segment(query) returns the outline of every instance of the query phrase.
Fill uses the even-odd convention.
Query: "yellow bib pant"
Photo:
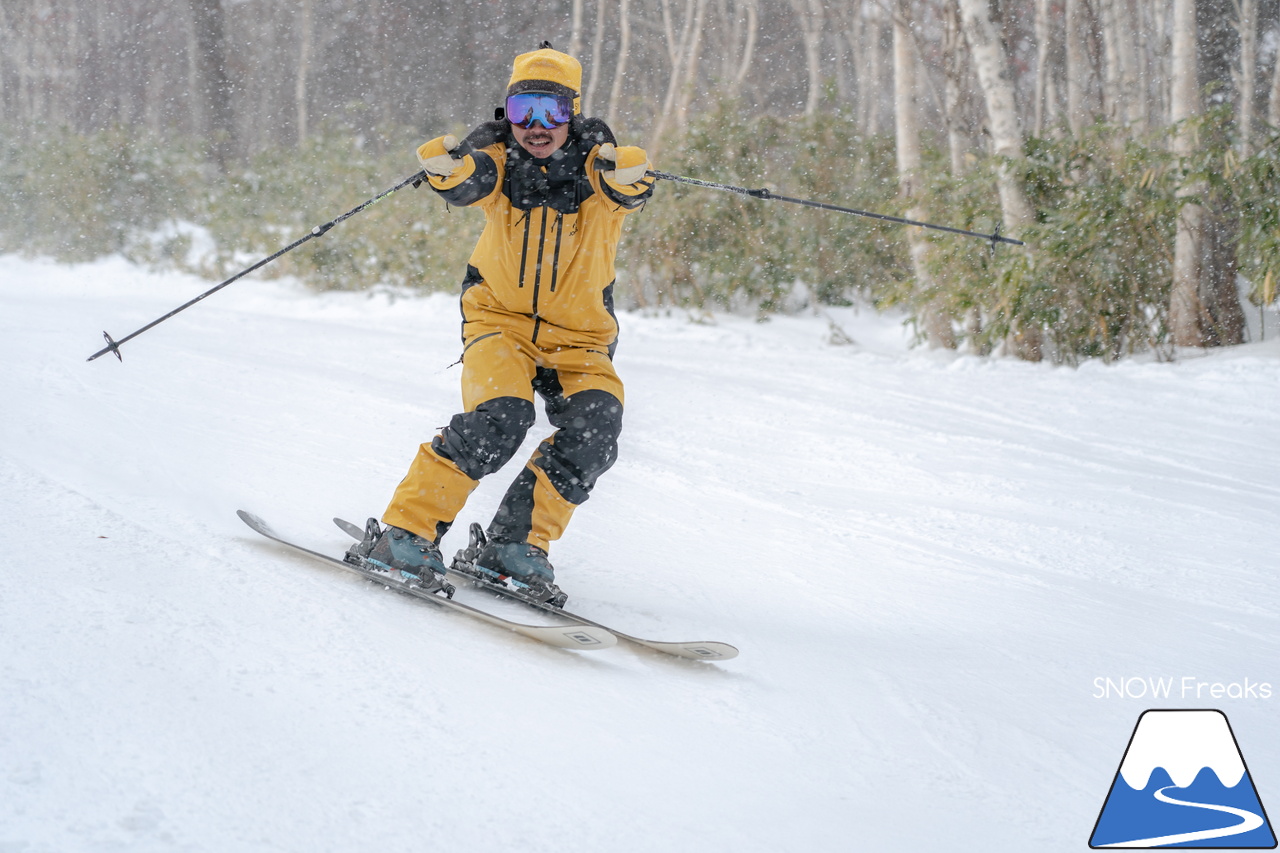
[[[430,185],[451,204],[482,207],[487,224],[469,264],[461,298],[463,321],[462,411],[428,444],[422,444],[382,518],[384,522],[439,542],[482,477],[498,470],[513,457],[535,420],[535,396],[541,398],[555,433],[543,441],[507,491],[488,530],[491,539],[529,543],[545,550],[562,534],[576,507],[586,500],[600,475],[615,463],[624,402],[623,387],[611,361],[618,331],[612,305],[613,265],[623,217],[650,197],[651,181],[620,187],[608,183],[591,165],[604,138],[577,132],[551,162],[537,161],[504,137],[502,124],[491,123],[476,129],[458,151],[466,151],[463,167],[447,178],[429,177]],[[434,155],[438,139],[420,148],[420,155]],[[601,122],[582,126],[610,134]]]

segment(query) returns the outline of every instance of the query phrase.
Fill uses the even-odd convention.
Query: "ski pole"
[[[993,233],[986,234],[893,216],[854,209],[817,201],[801,199],[775,194],[766,188],[752,189],[675,175],[650,169],[646,174],[654,178],[731,192],[755,198],[781,201],[824,210],[854,215],[904,225],[909,225],[988,240],[993,251],[997,242],[1020,246],[1026,244],[1022,241],[1000,235],[998,223]]]
[[[91,356],[86,361],[92,361],[111,351],[122,362],[120,346],[193,305],[312,239],[323,235],[335,226],[357,214],[408,185],[418,186],[426,178],[425,171],[419,172],[330,221],[314,228],[304,236],[269,256],[264,258],[180,306],[117,341],[107,332],[102,333],[108,345]]]

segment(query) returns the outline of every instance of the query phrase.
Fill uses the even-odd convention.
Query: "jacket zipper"
[[[543,255],[545,244],[547,216],[547,208],[541,208],[542,213],[541,217],[539,241],[532,297],[532,312],[534,320],[534,327],[531,342],[536,343],[541,321],[538,311],[538,303],[542,271]]]
[[[563,232],[563,225],[564,213],[558,213],[556,223],[556,238],[552,263],[552,274],[550,286],[550,290],[553,294],[556,289],[558,274],[558,265],[561,246],[561,240]]]
[[[531,227],[530,216],[530,212],[526,211],[524,218],[524,231],[518,285],[519,288],[523,288],[525,279],[525,270],[527,259],[529,238]]]

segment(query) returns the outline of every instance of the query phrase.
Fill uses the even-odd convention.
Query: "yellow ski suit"
[[[535,419],[534,394],[541,396],[556,434],[543,441],[507,492],[488,531],[490,539],[529,543],[545,550],[561,535],[576,506],[586,500],[597,478],[615,462],[623,407],[623,386],[611,362],[619,331],[612,303],[615,257],[625,216],[643,205],[653,191],[649,178],[632,185],[614,185],[595,166],[601,143],[614,141],[603,121],[574,117],[568,140],[552,157],[537,161],[512,139],[506,122],[491,122],[477,128],[453,154],[462,154],[463,165],[447,178],[429,177],[430,186],[452,205],[481,207],[486,226],[471,256],[462,288],[463,408],[430,444],[423,444],[383,516],[384,522],[439,542],[482,477],[497,470],[513,456]],[[617,166],[646,162],[642,149],[618,147]],[[440,138],[418,149],[423,159],[446,151]]]

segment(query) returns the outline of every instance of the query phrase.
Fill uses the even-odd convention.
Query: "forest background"
[[[512,59],[545,39],[583,61],[583,112],[605,117],[623,142],[644,145],[663,171],[1017,237],[1022,249],[668,183],[628,228],[619,258],[618,303],[629,308],[771,312],[862,302],[904,310],[930,345],[1066,362],[1244,342],[1246,312],[1276,302],[1280,267],[1280,0],[556,0],[534,4],[480,0],[462,6],[426,0],[6,0],[0,7],[0,250],[80,262],[114,252],[155,267],[188,269],[216,279],[232,273],[417,171],[415,145],[446,132],[464,133],[500,106]],[[263,274],[292,274],[318,289],[456,289],[481,221],[417,190],[378,204],[271,265]]]

